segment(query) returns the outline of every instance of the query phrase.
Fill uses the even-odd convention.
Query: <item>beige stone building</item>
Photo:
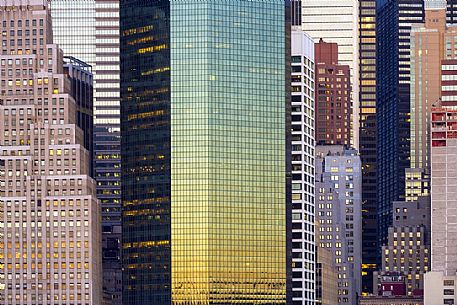
[[[457,284],[457,180],[457,111],[444,108],[434,108],[431,115],[431,159],[431,210],[431,272],[425,274],[424,283],[424,305],[447,304],[457,304],[457,297],[456,292]]]
[[[321,248],[332,253],[331,259],[337,274],[337,304],[357,305],[357,296],[361,296],[361,209],[361,179],[362,179],[360,158],[356,150],[337,145],[316,146],[316,218],[319,223],[317,244],[319,248],[318,253]],[[319,284],[327,285],[325,278],[315,286],[319,289]]]
[[[426,175],[430,173],[430,163],[429,159],[430,153],[429,143],[430,139],[430,114],[432,106],[441,101],[442,106],[451,107],[457,107],[457,99],[455,95],[457,75],[457,27],[446,25],[446,1],[433,0],[425,2],[425,23],[413,25],[411,35],[411,80],[410,85],[411,93],[410,97],[411,113],[411,168],[423,169]]]
[[[316,251],[317,253],[316,276],[316,304],[329,305],[334,305],[338,303],[338,276],[337,269],[333,261],[333,255],[331,251],[325,248],[317,247]]]
[[[75,125],[77,105],[69,93],[70,83],[63,70],[63,54],[57,45],[53,44],[50,15],[45,0],[11,0],[0,2],[1,47],[0,60],[0,262],[0,304],[61,304],[96,305],[101,304],[100,209],[96,200],[94,182],[89,176],[89,154],[83,146],[84,140],[83,131]]]
[[[428,197],[421,196],[417,201],[399,201],[393,202],[393,226],[388,229],[388,244],[382,247],[382,267],[380,273],[375,272],[374,281],[374,291],[379,293],[381,291],[379,274],[394,272],[399,272],[405,276],[405,295],[417,295],[422,293],[423,289],[423,279],[425,272],[429,271],[429,263],[430,207]]]

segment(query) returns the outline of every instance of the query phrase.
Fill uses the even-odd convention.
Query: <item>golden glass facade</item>
[[[172,304],[286,304],[286,143],[285,82],[286,78],[285,45],[285,8],[283,0],[255,1],[189,1],[171,0],[171,21],[171,206]]]
[[[286,304],[286,283],[290,270],[286,224],[287,210],[286,174],[290,168],[285,161],[289,152],[286,138],[287,89],[291,84],[286,69],[286,6],[284,0],[207,0],[150,0],[121,0],[121,117],[122,141],[123,249],[123,303],[131,305],[190,304]]]

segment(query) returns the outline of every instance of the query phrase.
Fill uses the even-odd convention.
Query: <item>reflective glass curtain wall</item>
[[[123,305],[171,304],[171,157],[170,78],[170,2],[166,1],[125,0],[120,2],[121,55],[121,101],[122,165],[122,201],[123,205],[122,228]]]
[[[51,0],[51,9],[53,28],[54,42],[58,44],[63,50],[65,56],[72,56],[93,66],[95,63],[96,49],[95,36],[95,0],[70,1],[62,0]]]
[[[124,304],[286,304],[287,241],[286,218],[286,159],[288,151],[286,144],[286,85],[290,85],[286,70],[285,6],[283,0],[253,1],[196,1],[131,1],[121,1],[121,105],[123,169],[123,232]]]
[[[284,1],[219,1],[171,0],[171,50],[172,186],[172,298],[174,304],[186,304],[190,299],[196,304],[237,304],[241,303],[285,304],[286,257],[285,178],[285,92]]]

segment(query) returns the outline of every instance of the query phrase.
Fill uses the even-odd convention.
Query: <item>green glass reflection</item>
[[[286,296],[285,127],[285,67],[284,0],[257,1],[193,0],[189,1],[171,0],[172,155],[172,304],[285,304]]]

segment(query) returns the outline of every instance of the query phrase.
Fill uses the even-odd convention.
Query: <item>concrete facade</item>
[[[92,93],[93,97],[94,126],[93,133],[93,177],[96,181],[97,189],[97,197],[100,201],[102,212],[102,237],[103,289],[106,296],[110,299],[111,305],[121,305],[122,277],[120,257],[121,224],[120,129],[120,87],[119,16],[119,0],[80,0],[76,1],[60,0],[51,0],[50,4],[53,21],[54,40],[67,55],[73,56],[84,61],[93,67],[94,88]]]
[[[431,270],[435,272],[442,272],[446,275],[455,275],[457,270],[457,225],[457,175],[455,174],[457,171],[457,111],[442,109],[434,109],[432,112],[432,128],[431,167],[432,171],[431,176],[431,183],[432,187],[431,196],[432,207],[431,226],[432,253],[431,258]]]
[[[423,298],[419,296],[414,297],[402,296],[391,297],[375,296],[366,296],[368,297],[363,297],[360,301],[360,305],[423,305],[424,303]]]
[[[332,305],[337,304],[338,300],[338,276],[337,269],[334,263],[333,257],[333,253],[329,250],[318,246],[316,250],[317,254],[316,275],[316,303],[324,305]]]
[[[431,115],[431,237],[431,272],[425,274],[424,287],[424,305],[447,304],[453,304],[457,303],[456,289],[457,273],[457,178],[457,111],[444,108],[432,108]]]
[[[314,44],[311,38],[300,29],[293,29],[292,34],[292,71],[291,78],[293,91],[291,96],[292,126],[291,142],[292,146],[292,240],[293,282],[292,287],[294,304],[314,304],[315,294],[316,276],[315,272],[316,264],[315,226],[314,221],[315,217],[314,170],[314,148],[315,144],[314,133]]]
[[[425,290],[424,297],[424,305],[456,304],[457,300],[456,296],[457,286],[457,275],[444,275],[443,272],[433,272],[433,271],[425,274],[424,286]]]
[[[439,102],[443,106],[457,106],[456,86],[457,74],[456,62],[457,56],[455,40],[457,42],[457,31],[454,27],[446,25],[446,1],[427,1],[425,7],[425,23],[412,26],[411,37],[411,93],[410,97],[411,105],[411,168],[423,169],[424,173],[428,175],[430,171],[430,116],[431,108]]]
[[[0,299],[3,304],[70,304],[97,305],[101,303],[101,249],[100,208],[95,196],[95,184],[90,175],[90,156],[84,145],[84,133],[76,124],[78,107],[71,94],[70,79],[65,75],[62,51],[53,42],[50,16],[46,1],[40,0],[19,1],[15,0],[0,3],[0,22],[2,26],[2,51],[0,57],[1,82],[0,87],[0,204]]]
[[[405,202],[412,202],[416,201],[421,197],[427,197],[430,201],[430,178],[429,174],[425,174],[425,170],[421,168],[410,168],[406,169],[405,176]]]
[[[361,167],[360,158],[355,149],[346,149],[341,146],[317,146],[316,151],[316,212],[319,225],[319,247],[332,251],[333,261],[337,269],[338,281],[338,304],[357,304],[357,298],[361,293],[361,175]]]
[[[407,282],[406,287],[406,295],[414,295],[423,290],[423,274],[429,270],[429,250],[425,243],[425,227],[391,227],[389,230],[389,241],[387,246],[383,246],[383,252],[382,256],[383,264],[383,270],[387,271],[391,270],[396,271],[401,271],[405,276]]]
[[[415,24],[411,30],[411,63],[410,67],[411,79],[410,97],[411,109],[411,142],[410,146],[411,156],[411,168],[423,168],[429,174],[429,144],[427,140],[428,136],[429,122],[429,116],[432,104],[437,102],[441,96],[441,61],[444,56],[444,34],[446,30],[446,7],[444,2],[444,8],[425,8],[425,24]]]

